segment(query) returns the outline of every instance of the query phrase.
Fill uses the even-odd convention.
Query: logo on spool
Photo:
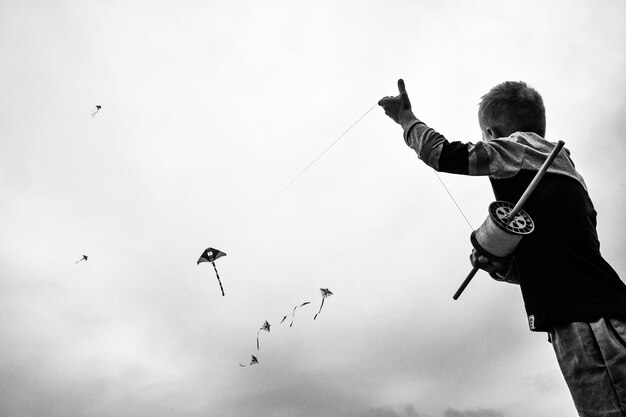
[[[495,201],[490,204],[489,209],[489,213],[497,226],[507,232],[520,235],[530,234],[534,228],[534,223],[530,216],[525,211],[521,210],[517,213],[513,219],[509,221],[509,216],[513,209],[514,205],[505,201]]]

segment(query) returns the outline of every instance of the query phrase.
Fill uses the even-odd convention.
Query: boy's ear
[[[498,131],[495,127],[487,127],[486,129],[486,133],[493,139],[495,139],[501,137],[499,132]]]

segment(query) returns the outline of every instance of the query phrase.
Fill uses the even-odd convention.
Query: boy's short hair
[[[481,97],[478,114],[481,128],[494,127],[500,135],[507,136],[518,131],[535,133],[542,137],[545,135],[546,125],[545,109],[541,95],[534,89],[523,82],[506,81],[494,87],[486,94]]]

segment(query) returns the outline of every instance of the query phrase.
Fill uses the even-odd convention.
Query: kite
[[[215,260],[223,256],[226,256],[226,254],[216,249],[208,247],[202,254],[196,263],[199,264],[202,262],[209,262],[213,265],[220,287],[222,295],[223,296],[225,295],[219,275],[217,269],[215,265]]]
[[[311,303],[307,301],[299,305],[300,306],[295,306],[292,313],[292,319],[290,325],[290,327],[292,327],[294,319],[296,309],[299,307],[302,307],[308,304],[310,304]]]
[[[101,105],[96,105],[94,109],[92,110],[91,114],[92,120],[98,112],[99,112],[102,107]]]
[[[315,314],[314,319],[315,320],[316,318],[320,313],[324,304],[325,297],[326,298],[334,294],[328,289],[320,288],[320,290],[322,297],[322,301],[320,307],[320,308],[317,314]]]
[[[259,350],[259,335],[260,331],[264,330],[265,331],[270,332],[270,325],[268,321],[265,321],[263,325],[257,332],[257,350]]]
[[[86,261],[88,260],[88,256],[87,255],[83,255],[82,258],[75,262],[75,264],[76,264],[82,261]]]
[[[253,355],[251,355],[251,360],[249,365],[251,366],[251,365],[258,364],[258,359]],[[249,366],[240,363],[239,365],[240,367],[244,367]]]

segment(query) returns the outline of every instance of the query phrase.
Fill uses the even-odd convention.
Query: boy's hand
[[[509,269],[510,265],[497,261],[491,260],[484,256],[479,254],[474,248],[471,253],[470,258],[472,266],[477,267],[484,270],[489,273],[493,277],[500,276],[505,277]]]
[[[401,124],[404,121],[409,121],[415,119],[415,117],[411,109],[411,104],[403,80],[399,78],[398,83],[399,95],[394,97],[387,96],[379,100],[378,104],[383,107],[385,113],[397,123]]]

